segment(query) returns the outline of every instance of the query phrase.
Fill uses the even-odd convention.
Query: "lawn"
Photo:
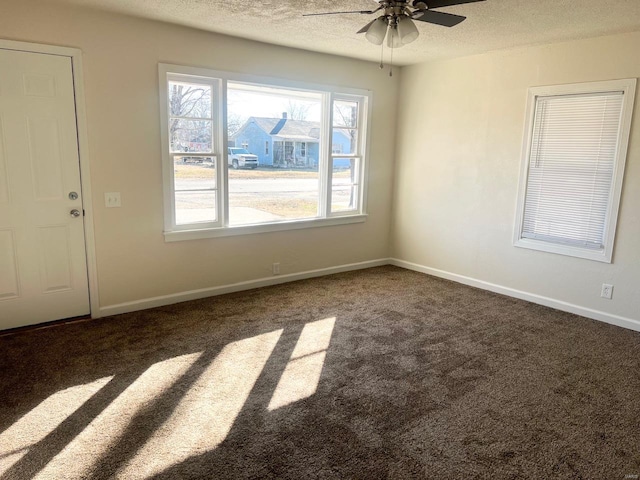
[[[304,178],[317,178],[319,173],[315,171],[287,169],[263,168],[254,170],[246,169],[240,169],[236,170],[229,168],[229,179],[259,179],[272,178],[276,179],[283,178],[289,179]],[[198,178],[210,178],[211,174],[211,168],[200,164],[187,164],[175,163],[174,177],[179,179]],[[345,178],[349,176],[349,170],[343,169],[334,171],[333,176],[337,178]]]

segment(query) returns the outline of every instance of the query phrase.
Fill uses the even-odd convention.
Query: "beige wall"
[[[161,23],[73,8],[57,7],[35,0],[4,0],[0,17],[0,38],[75,47],[83,51],[100,300],[103,306],[268,277],[272,263],[279,260],[283,274],[391,257],[628,318],[640,319],[640,207],[640,124],[634,120],[612,265],[515,248],[512,243],[527,87],[640,76],[640,32],[489,54],[404,68],[391,79],[374,64],[251,42]],[[370,160],[369,219],[364,224],[192,241],[165,243],[163,238],[162,187],[157,74],[157,62],[173,63],[373,90],[373,125]],[[121,191],[123,208],[105,209],[103,193]],[[614,300],[608,301],[598,297],[602,282],[615,284]],[[394,174],[396,178],[393,213],[390,207]],[[396,144],[394,137],[397,97],[399,101]]]
[[[640,76],[640,32],[494,53],[409,67],[402,72],[397,141],[396,178],[392,233],[392,256],[402,260],[623,317],[640,320],[640,102],[636,100],[613,262],[609,264],[517,248],[512,245],[527,90],[531,86],[596,81]],[[607,282],[615,285],[613,300],[600,299],[601,284]]]
[[[394,124],[397,79],[380,73],[376,64],[273,46],[145,20],[78,9],[57,7],[29,0],[4,0],[0,17],[0,38],[81,48],[83,53],[90,155],[100,299],[101,307],[158,296],[251,280],[271,276],[271,263],[280,261],[282,274],[286,274],[388,257],[394,144],[393,130],[388,127]],[[368,221],[362,224],[203,240],[165,243],[163,234],[161,153],[157,66],[159,62],[172,63],[373,90],[373,124],[370,159]],[[121,192],[123,206],[119,209],[105,209],[104,192]]]

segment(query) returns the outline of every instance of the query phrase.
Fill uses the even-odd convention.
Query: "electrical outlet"
[[[610,284],[602,284],[601,297],[604,298],[608,299],[612,299],[613,290],[614,286]]]
[[[108,192],[110,193],[105,193],[105,205],[108,209],[109,208],[121,207],[121,201],[120,192]]]
[[[273,263],[272,267],[272,271],[273,275],[279,275],[280,273],[280,263]]]

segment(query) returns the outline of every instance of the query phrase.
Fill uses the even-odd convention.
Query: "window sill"
[[[593,250],[566,245],[552,243],[539,240],[521,238],[514,241],[514,246],[529,249],[568,256],[582,258],[607,263],[611,263],[611,252],[608,252],[606,248],[602,250]]]
[[[328,218],[304,220],[287,221],[275,223],[246,225],[227,227],[200,229],[187,230],[164,232],[165,242],[171,242],[209,238],[245,235],[264,233],[311,228],[360,223],[365,222],[368,215],[364,214],[358,214],[356,215],[347,215]]]

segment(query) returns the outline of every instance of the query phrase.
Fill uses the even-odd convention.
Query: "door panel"
[[[67,225],[56,225],[58,226],[39,227],[40,238],[40,242],[38,246],[41,256],[40,260],[42,293],[48,293],[65,291],[73,289],[73,282],[72,273],[70,267],[72,263],[69,238],[69,229]]]
[[[4,137],[5,137],[4,132],[2,118],[0,115],[0,206],[5,205],[9,202],[9,198],[8,175],[6,165],[4,150],[4,146],[5,142]]]
[[[88,314],[90,312],[85,251],[83,216],[74,217],[69,213],[75,209],[82,213],[82,201],[71,59],[67,57],[0,49],[0,329],[10,328]],[[69,198],[71,191],[79,194],[77,199]]]
[[[36,200],[59,200],[63,196],[62,173],[62,162],[63,156],[60,151],[59,130],[57,118],[36,118],[28,117],[27,122],[28,144],[34,194]]]
[[[0,277],[0,300],[6,300],[20,297],[17,269],[16,251],[13,230],[0,230],[0,272],[4,272]]]

